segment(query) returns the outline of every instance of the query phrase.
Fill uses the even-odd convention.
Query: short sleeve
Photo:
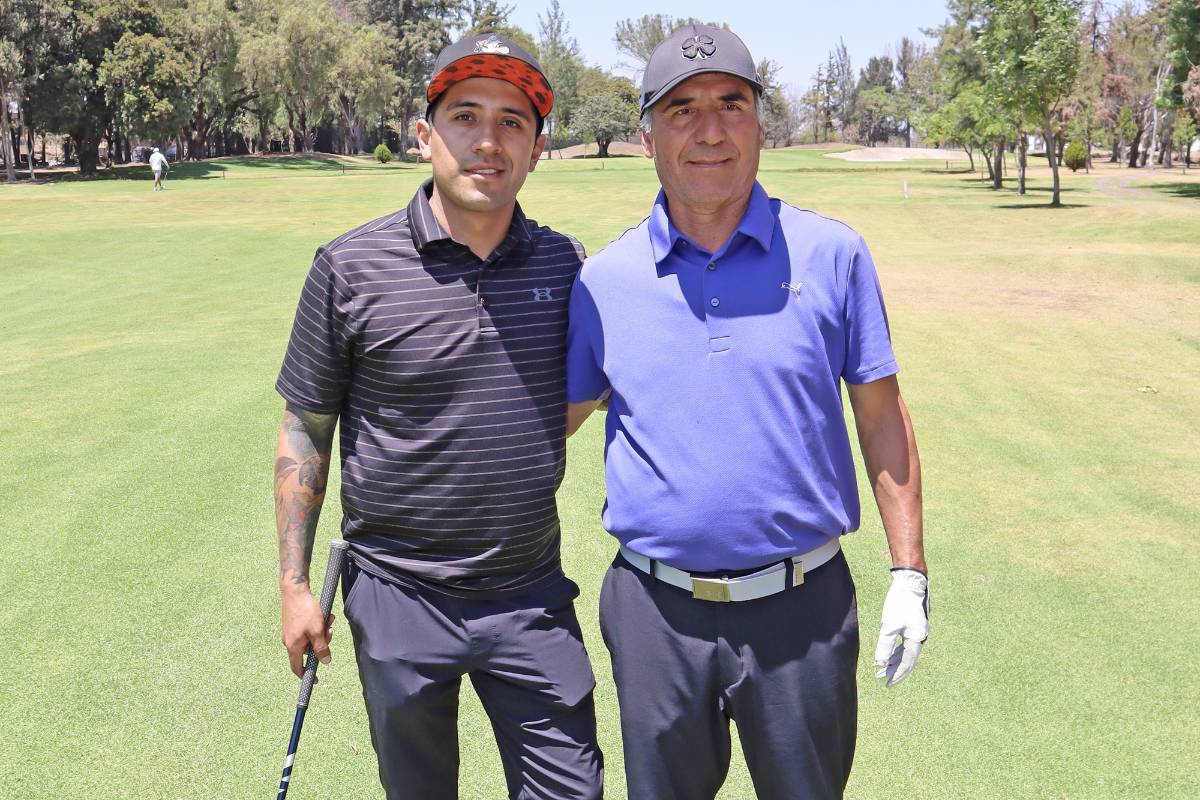
[[[844,315],[846,338],[846,357],[841,376],[850,384],[864,384],[898,373],[898,366],[893,352],[884,300],[874,264],[866,244],[860,237],[849,267]]]
[[[583,280],[581,271],[574,284],[570,299],[567,344],[567,399],[569,403],[580,403],[601,399],[609,387],[609,382],[602,368],[603,358],[603,339],[598,310],[591,294]]]
[[[327,252],[321,247],[316,254],[301,293],[287,349],[276,385],[277,391],[288,401],[308,410],[329,413],[340,410],[351,375],[349,333],[353,305],[343,278],[339,277]]]

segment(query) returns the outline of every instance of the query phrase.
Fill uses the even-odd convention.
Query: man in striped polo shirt
[[[564,472],[565,337],[569,291],[584,255],[577,241],[526,219],[515,198],[546,144],[542,128],[554,97],[534,58],[508,39],[486,33],[466,38],[440,53],[427,94],[428,112],[416,129],[422,151],[434,171],[405,209],[359,227],[318,249],[303,290],[277,386],[286,401],[274,468],[284,643],[297,676],[308,645],[327,663],[329,635],[309,586],[309,558],[325,489],[334,427],[340,422],[343,534],[352,549],[343,588],[381,780],[389,798],[457,798],[457,708],[461,678],[468,675],[492,722],[511,798],[554,800],[601,797],[602,761],[596,742],[592,673],[573,608],[578,589],[561,571],[555,493]]]

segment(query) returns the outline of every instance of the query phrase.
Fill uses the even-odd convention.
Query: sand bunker
[[[834,153],[824,154],[828,157],[858,162],[894,162],[910,160],[967,160],[968,156],[964,151],[958,150],[929,148],[879,147],[872,147]]]

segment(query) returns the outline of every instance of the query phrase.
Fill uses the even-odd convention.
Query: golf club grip
[[[336,592],[349,543],[340,539],[331,540],[325,576],[319,603],[322,614],[323,624],[328,625],[334,596]],[[307,707],[315,677],[318,661],[311,647],[309,647],[298,703],[302,707]]]

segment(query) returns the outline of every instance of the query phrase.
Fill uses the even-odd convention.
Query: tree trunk
[[[1024,132],[1020,132],[1018,138],[1018,194],[1023,196],[1026,192],[1026,176],[1027,162],[1028,140],[1027,136]]]
[[[965,147],[964,149],[968,156],[970,163],[970,170],[973,174],[975,168],[974,163],[973,152],[973,148]]]
[[[597,138],[596,142],[598,147],[598,152],[597,156],[600,158],[608,158],[609,156],[608,149],[611,142],[611,137],[607,138]]]
[[[1111,155],[1109,163],[1121,163],[1121,142],[1119,137],[1113,137]]]
[[[29,158],[28,157],[29,177],[32,183],[35,179],[35,150],[34,131],[32,126],[27,126],[27,146]]]
[[[256,115],[259,131],[259,150],[261,154],[265,155],[270,152],[270,146],[271,142],[269,126],[270,120],[268,116],[260,111]]]
[[[992,174],[993,189],[998,190],[1003,189],[1003,171],[1005,163],[1004,160],[1006,149],[1006,142],[1002,139],[997,142],[993,161],[995,165],[991,168]]]
[[[1128,152],[1128,168],[1138,168],[1141,146],[1141,140],[1144,133],[1144,128],[1139,125],[1133,139],[1129,145]]]
[[[1060,198],[1060,187],[1059,164],[1057,150],[1057,138],[1051,129],[1048,126],[1043,133],[1046,139],[1046,154],[1052,174],[1052,198],[1051,207],[1058,207],[1061,205]]]
[[[8,111],[7,96],[7,88],[2,77],[0,77],[0,137],[3,141],[0,153],[4,158],[7,177],[8,182],[12,183],[16,181],[16,173],[15,160],[12,150],[11,123]]]
[[[100,137],[89,131],[72,132],[72,139],[74,140],[77,152],[79,173],[83,175],[96,175],[99,165],[99,151]]]

